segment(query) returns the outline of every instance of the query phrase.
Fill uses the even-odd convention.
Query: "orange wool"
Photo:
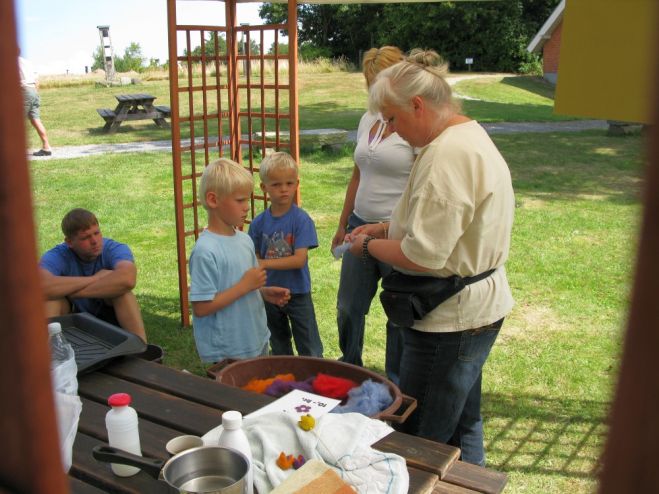
[[[283,470],[287,470],[293,467],[293,463],[295,462],[295,459],[293,455],[288,455],[288,456],[283,452],[281,452],[276,462],[279,467]]]
[[[295,381],[295,376],[292,374],[278,374],[272,378],[266,379],[252,379],[246,385],[242,386],[243,391],[244,390],[252,391],[263,394],[268,387],[276,380],[278,379],[282,381]]]

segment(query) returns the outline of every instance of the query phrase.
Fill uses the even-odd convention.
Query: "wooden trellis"
[[[252,173],[258,172],[258,163],[269,150],[286,150],[298,161],[299,155],[299,132],[297,78],[297,15],[295,2],[289,3],[287,24],[251,26],[238,24],[235,0],[225,1],[226,25],[179,25],[176,13],[177,0],[168,0],[168,23],[172,145],[181,321],[184,326],[190,325],[188,289],[188,255],[206,223],[206,216],[198,196],[198,180],[207,164],[217,158],[226,157],[243,164]],[[266,196],[252,193],[251,219],[266,206]],[[281,53],[280,30],[287,30],[288,53]],[[273,46],[265,46],[267,32],[274,34]]]

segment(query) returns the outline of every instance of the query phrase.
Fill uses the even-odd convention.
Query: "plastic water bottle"
[[[242,416],[240,412],[236,411],[227,411],[222,414],[222,423],[223,429],[218,442],[219,446],[233,449],[243,454],[248,459],[249,465],[246,478],[247,490],[247,494],[253,494],[253,480],[252,457],[251,449],[246,435],[242,428]]]
[[[62,330],[60,322],[48,323],[49,340],[51,351],[51,375],[55,390],[62,393],[72,395],[77,395],[78,386],[77,379],[77,365],[75,361],[75,354],[71,345],[67,342]]]
[[[49,342],[51,353],[51,378],[53,386],[62,463],[66,473],[72,465],[72,452],[81,410],[82,403],[78,395],[77,366],[75,359],[75,353],[72,347],[66,340],[62,331],[61,324],[57,322],[48,323]]]
[[[112,395],[108,399],[108,404],[113,408],[106,415],[105,420],[108,436],[109,445],[140,456],[142,455],[141,450],[138,425],[138,417],[136,412],[133,408],[129,406],[132,400],[130,395],[125,393],[117,393]],[[140,468],[132,466],[112,463],[111,468],[115,474],[122,477],[126,477],[134,475],[138,473]]]

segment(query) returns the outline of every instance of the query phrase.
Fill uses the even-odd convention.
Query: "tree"
[[[208,57],[213,57],[216,52],[221,54],[226,52],[226,41],[223,35],[220,34],[219,36],[217,32],[209,32],[203,43],[203,53]],[[202,54],[202,46],[198,44],[190,53],[191,56],[200,57]],[[184,52],[184,56],[188,55],[187,48]]]
[[[124,50],[124,56],[119,58],[115,57],[115,70],[118,72],[127,72],[131,71],[140,72],[143,70],[144,57],[142,56],[140,44],[133,42]]]
[[[341,4],[337,5],[311,4],[298,4],[299,38],[300,44],[308,43],[319,48],[328,49],[332,57],[343,57],[358,62],[360,53],[374,46],[395,45],[406,51],[415,47],[434,48],[456,69],[466,70],[465,58],[473,58],[475,70],[515,71],[534,58],[526,51],[526,46],[560,0],[507,0],[499,2],[459,2],[384,4]],[[287,19],[287,8],[285,4],[263,4],[259,12],[261,17],[270,23],[285,23]]]
[[[142,72],[144,68],[145,59],[142,55],[140,45],[132,41],[129,46],[125,49],[123,57],[114,56],[114,60],[115,72],[130,72],[128,71]],[[92,70],[100,69],[105,70],[105,66],[104,55],[102,47],[98,46],[92,55],[93,59]],[[150,65],[154,65],[152,61]]]
[[[92,71],[100,69],[105,70],[104,56],[103,55],[102,47],[98,46],[92,55],[93,61],[91,68]]]

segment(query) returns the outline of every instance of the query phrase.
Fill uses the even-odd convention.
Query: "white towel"
[[[317,458],[331,466],[344,481],[355,487],[360,494],[406,494],[409,486],[409,476],[404,458],[394,454],[374,450],[370,445],[391,433],[393,429],[382,421],[371,419],[359,413],[327,414],[317,418],[315,427],[310,431],[305,431],[298,426],[298,417],[284,412],[275,412],[255,417],[244,417],[243,428],[249,440],[252,451],[255,486],[260,493],[268,493],[290,475],[294,470],[281,470],[275,463],[281,452],[296,457],[301,454],[306,459]],[[217,444],[221,426],[204,435],[206,444]]]

